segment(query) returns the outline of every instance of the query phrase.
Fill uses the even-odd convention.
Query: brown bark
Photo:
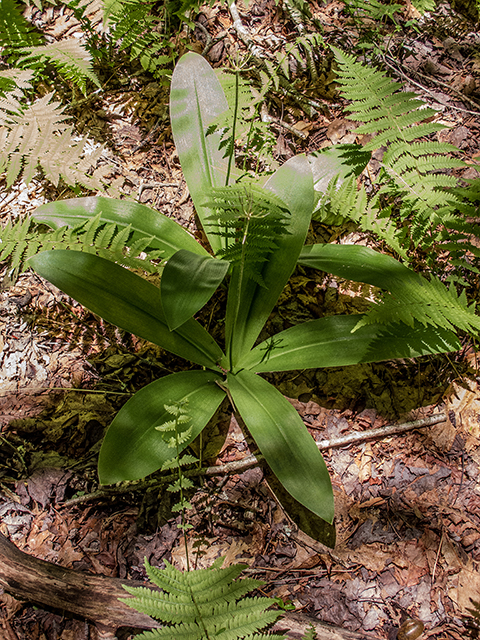
[[[117,599],[121,597],[130,597],[121,585],[127,583],[133,586],[145,586],[143,583],[87,574],[53,564],[31,556],[21,551],[0,533],[0,588],[16,598],[66,611],[100,625],[116,629],[122,626],[146,629],[156,626],[155,622],[147,616],[134,610]]]
[[[128,607],[117,599],[121,597],[129,597],[123,588],[122,584],[133,586],[153,586],[140,582],[87,574],[53,564],[33,557],[20,550],[0,533],[0,589],[19,599],[65,611],[95,623],[104,633],[104,637],[113,637],[106,630],[122,627],[131,627],[141,629],[150,629],[158,625],[151,618]],[[284,633],[290,640],[295,640],[302,637],[311,622],[315,627],[318,640],[375,640],[374,636],[353,632],[337,627],[333,627],[301,613],[288,611],[275,626],[277,633]]]

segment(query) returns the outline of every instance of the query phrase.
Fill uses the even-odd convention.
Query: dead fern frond
[[[6,172],[7,188],[11,187],[14,182],[21,177],[28,183],[34,176],[39,167],[43,170],[45,177],[57,186],[61,177],[70,185],[80,184],[91,190],[104,190],[103,185],[92,176],[88,175],[88,171],[95,166],[102,152],[102,147],[88,157],[85,153],[86,139],[75,136],[72,126],[65,122],[69,117],[63,114],[65,108],[58,102],[52,100],[53,92],[25,107],[18,95],[13,92],[0,99],[0,172]]]

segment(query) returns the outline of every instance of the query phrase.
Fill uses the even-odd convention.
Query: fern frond
[[[12,98],[19,100],[23,95],[22,91],[31,89],[31,81],[34,75],[33,70],[12,68],[0,70],[0,93],[3,99],[8,101]],[[7,110],[18,111],[21,105],[17,102],[14,107],[11,107]]]
[[[172,63],[176,55],[174,51],[169,51],[169,39],[162,36],[164,25],[161,19],[153,14],[152,9],[154,4],[153,0],[148,0],[144,2],[140,0],[112,0],[108,3],[104,25],[108,25],[111,39],[119,44],[121,50],[129,50],[131,60],[138,59],[145,70],[150,72],[160,79],[169,72],[164,67]]]
[[[167,491],[173,493],[179,492],[184,489],[188,489],[194,487],[193,482],[188,478],[183,476],[173,482],[167,487]],[[177,510],[180,510],[186,508],[184,502],[177,504]],[[180,465],[177,465],[177,469],[178,469]]]
[[[178,460],[175,458],[171,460],[168,460],[162,465],[161,470],[163,471],[176,469],[180,466],[182,467],[197,463],[198,463],[198,459],[188,454],[185,454]]]
[[[405,246],[406,229],[398,229],[395,223],[390,216],[390,210],[380,206],[378,195],[369,198],[363,185],[358,190],[355,175],[346,178],[341,186],[337,188],[338,178],[333,178],[315,208],[313,218],[328,224],[341,225],[347,219],[356,222],[362,230],[372,233],[383,241],[405,260],[408,261],[407,250]]]
[[[419,13],[423,15],[427,12],[435,11],[436,5],[436,0],[411,0],[412,4]]]
[[[304,634],[301,640],[318,640],[318,637],[315,628],[311,623],[308,628]]]
[[[157,638],[168,638],[196,640],[204,640],[208,638],[220,640],[236,640],[242,638],[251,640],[271,637],[258,632],[272,623],[278,618],[278,612],[266,609],[275,602],[268,598],[245,598],[244,595],[264,584],[253,579],[236,580],[246,565],[235,565],[222,570],[216,562],[211,568],[182,573],[167,562],[164,570],[154,568],[145,561],[148,576],[152,582],[163,590],[158,592],[146,588],[124,587],[134,598],[121,600],[128,605],[169,625],[143,633],[139,637],[145,640],[153,640]]]
[[[89,80],[98,87],[101,87],[100,82],[93,71],[91,64],[91,56],[77,38],[70,38],[62,41],[39,46],[35,46],[25,47],[18,50],[22,54],[17,64],[22,66],[26,65],[33,60],[47,60],[56,67],[61,74],[74,83],[80,88],[84,95],[86,95],[86,80]]]
[[[0,261],[8,261],[11,269],[22,271],[29,266],[26,263],[28,259],[40,251],[55,249],[66,249],[89,252],[111,260],[131,269],[140,269],[153,273],[157,272],[157,267],[150,261],[159,259],[162,252],[157,250],[149,251],[148,260],[129,255],[128,249],[131,242],[124,230],[115,223],[105,223],[101,221],[99,216],[73,228],[63,227],[53,232],[39,233],[35,228],[31,231],[32,221],[28,218],[13,223],[9,221],[6,226],[0,230]],[[122,236],[122,243],[117,242],[117,236]],[[129,237],[132,229],[127,227]],[[150,244],[154,238],[149,238]]]
[[[384,3],[379,0],[350,0],[348,4],[351,8],[360,14],[368,17],[373,20],[381,20],[387,17],[394,20],[394,15],[395,13],[403,10],[403,6],[395,3]]]
[[[275,249],[279,237],[287,233],[289,211],[284,203],[271,192],[249,183],[240,183],[228,187],[212,189],[210,193],[211,199],[204,204],[214,211],[207,219],[209,226],[213,229],[212,233],[219,235],[226,239],[227,246],[217,253],[224,259],[241,268],[245,276],[264,286],[260,271],[269,254]]]
[[[391,206],[396,203],[399,223],[409,219],[411,228],[408,240],[415,245],[431,246],[441,230],[447,228],[458,215],[457,210],[460,200],[453,189],[459,184],[452,172],[465,164],[450,154],[458,150],[453,146],[423,139],[445,127],[431,120],[437,113],[428,107],[412,93],[402,91],[400,84],[391,80],[381,72],[357,62],[353,56],[334,49],[339,68],[339,81],[344,96],[351,101],[351,113],[348,117],[362,123],[355,131],[374,135],[363,149],[371,151],[386,146],[381,165],[382,170],[375,186],[377,191],[374,210],[378,213],[382,208],[379,204],[383,199]]]
[[[41,45],[43,38],[35,29],[24,17],[17,3],[13,0],[0,0],[0,47],[4,48],[4,53],[9,54],[13,52],[20,47]]]
[[[7,171],[7,187],[11,186],[20,176],[28,183],[34,176],[39,166],[44,172],[46,177],[57,186],[61,176],[70,185],[81,184],[92,190],[104,190],[103,185],[87,172],[97,163],[103,148],[98,148],[94,153],[88,156],[84,152],[86,141],[74,135],[73,127],[65,122],[68,117],[64,113],[64,108],[60,103],[52,101],[52,92],[25,107],[13,91],[10,96],[0,100],[0,171]]]
[[[351,176],[344,179],[343,183],[339,184],[340,180],[338,175],[330,180],[324,192],[320,197],[315,207],[312,219],[316,220],[328,225],[340,225],[344,223],[346,219],[351,218],[350,212],[356,208],[358,199],[357,192],[357,186],[355,177]]]
[[[429,281],[419,275],[412,272],[410,276],[405,278],[386,295],[382,301],[371,309],[355,328],[372,323],[384,324],[400,322],[412,326],[416,321],[424,325],[430,325],[449,330],[459,329],[472,334],[477,334],[480,330],[480,318],[475,313],[475,303],[468,304],[464,289],[459,296],[452,284],[448,289],[439,279],[434,277]]]

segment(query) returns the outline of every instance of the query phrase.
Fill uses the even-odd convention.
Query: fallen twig
[[[340,447],[373,439],[379,439],[420,428],[423,428],[447,421],[447,417],[445,411],[425,418],[405,423],[385,426],[364,431],[358,431],[332,439],[315,441],[320,451]],[[124,483],[108,487],[101,488],[91,493],[72,498],[61,505],[68,507],[96,500],[109,499],[113,496],[135,491],[143,491],[161,486],[175,480],[176,476],[169,475],[161,478]],[[257,465],[265,459],[261,454],[252,454],[242,459],[214,466],[186,471],[185,475],[189,477],[222,475],[240,473]]]
[[[256,45],[242,21],[237,8],[235,2],[230,2],[228,6],[233,22],[233,27],[239,37],[250,52],[255,58],[261,59],[265,57],[261,47]]]
[[[448,90],[457,95],[459,100],[469,104],[479,109],[479,105],[467,96],[448,84],[442,81],[437,78],[433,78],[413,69],[409,69],[410,72],[425,79],[444,87]],[[385,64],[393,71],[411,83],[430,95],[436,100],[438,101],[438,99],[434,92],[418,82],[412,79],[410,76],[393,64],[395,62],[398,66],[398,62],[389,57],[384,55],[382,57]],[[444,106],[447,106],[452,109],[473,115],[478,116],[480,112],[479,110],[473,111],[450,104]]]

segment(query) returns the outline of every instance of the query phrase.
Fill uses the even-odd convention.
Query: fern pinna
[[[47,62],[55,67],[60,76],[64,77],[78,86],[86,96],[87,91],[86,80],[90,81],[98,87],[101,85],[91,66],[91,56],[84,46],[79,42],[78,38],[72,38],[56,42],[45,44],[43,35],[34,28],[23,15],[19,6],[15,0],[0,0],[0,45],[3,55],[9,56],[9,62],[21,69],[29,68],[37,72],[43,70]]]
[[[25,70],[13,69],[0,72],[0,78],[7,87],[0,92],[0,173],[6,172],[7,189],[20,177],[28,184],[35,176],[39,167],[42,169],[45,177],[57,186],[61,177],[69,185],[74,186],[80,184],[92,190],[104,190],[102,183],[93,175],[89,175],[89,171],[96,165],[103,151],[100,146],[90,154],[86,153],[87,139],[76,136],[72,125],[67,122],[68,118],[64,113],[65,109],[60,103],[53,100],[53,91],[29,104],[23,92],[31,89],[33,72]]]
[[[168,84],[171,73],[171,65],[175,60],[178,54],[178,34],[181,30],[181,23],[184,22],[193,27],[190,17],[190,13],[199,7],[198,0],[168,0],[160,4],[152,0],[105,0],[104,7],[104,27],[108,27],[108,39],[119,44],[121,50],[129,51],[130,60],[138,60],[143,68],[151,73],[160,81]],[[177,32],[176,38],[172,37]]]
[[[384,146],[388,147],[380,164],[386,175],[391,181],[385,180],[382,186],[383,192],[394,191],[401,197],[400,217],[404,219],[413,215],[413,229],[412,238],[417,245],[426,230],[445,222],[445,216],[451,217],[452,200],[456,200],[455,196],[448,196],[444,189],[457,187],[457,179],[445,171],[464,166],[463,162],[447,155],[458,150],[452,145],[423,139],[443,129],[442,125],[430,119],[438,113],[433,109],[429,108],[413,93],[401,91],[402,86],[377,71],[356,61],[354,57],[335,48],[335,54],[339,69],[339,82],[343,96],[351,101],[349,119],[363,123],[355,131],[359,134],[368,134],[373,137],[364,147],[365,151],[374,151]]]
[[[93,218],[72,227],[63,227],[50,232],[40,233],[37,226],[32,229],[32,220],[28,218],[13,223],[9,222],[0,232],[0,261],[8,261],[10,268],[16,271],[22,271],[27,267],[26,263],[29,258],[41,251],[53,249],[68,249],[92,253],[104,258],[109,259],[132,269],[139,268],[154,274],[158,269],[154,262],[162,257],[162,251],[151,247],[153,237],[135,235],[130,224],[121,225],[115,222],[105,222],[99,214]],[[143,259],[144,253],[149,259]]]
[[[437,253],[446,251],[450,253],[451,280],[464,284],[463,275],[469,272],[478,273],[480,253],[471,236],[478,236],[479,228],[467,219],[464,202],[469,199],[468,190],[458,191],[459,183],[454,171],[466,165],[459,159],[451,155],[459,150],[452,145],[432,140],[430,137],[446,127],[434,120],[437,111],[428,107],[412,93],[403,91],[401,85],[387,77],[382,72],[356,61],[353,56],[333,48],[338,65],[338,80],[343,96],[351,101],[349,118],[361,124],[354,131],[371,137],[362,149],[371,152],[387,147],[380,162],[381,169],[364,207],[354,206],[345,214],[367,230],[372,230],[406,260],[411,249],[419,247],[426,253],[427,264],[435,270]],[[399,230],[392,235],[392,224],[373,224],[375,220],[389,219]],[[321,219],[324,211],[320,210],[315,216]]]
[[[284,203],[272,193],[249,182],[221,188],[213,188],[210,192],[211,198],[204,204],[215,212],[207,218],[213,228],[213,234],[222,236],[226,246],[217,253],[220,257],[231,262],[232,266],[239,266],[243,277],[249,278],[264,287],[261,271],[269,255],[277,246],[278,237],[287,233],[289,211]]]
[[[15,0],[0,0],[0,45],[3,50],[3,54],[11,55],[18,47],[34,46],[42,43],[43,38],[39,32],[25,19],[19,6]]]
[[[148,588],[123,586],[134,598],[122,599],[127,605],[164,623],[164,627],[141,633],[138,638],[144,640],[154,640],[162,638],[170,640],[258,640],[269,638],[273,640],[284,640],[284,636],[264,634],[260,631],[275,622],[279,615],[278,611],[268,609],[275,601],[266,597],[244,597],[248,593],[262,585],[262,582],[249,578],[236,580],[247,565],[233,565],[227,568],[220,568],[224,558],[219,558],[209,569],[181,572],[165,561],[166,568],[162,570],[151,566],[145,559],[145,565],[150,581],[162,589],[158,592]]]

